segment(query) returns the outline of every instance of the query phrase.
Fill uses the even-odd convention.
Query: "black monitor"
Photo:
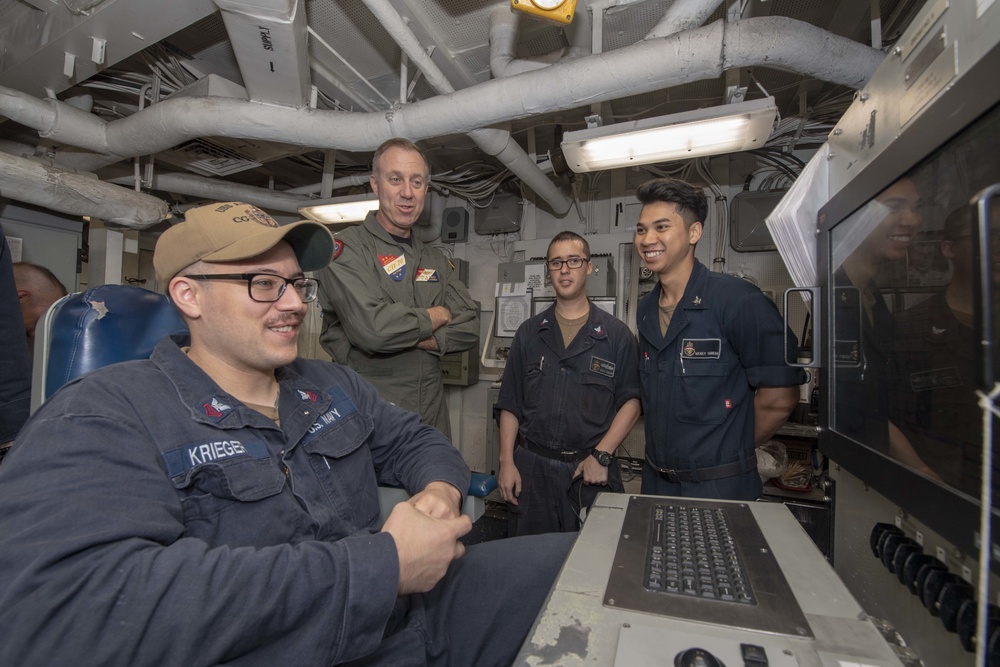
[[[903,129],[899,137],[819,211],[818,273],[822,284],[822,387],[820,448],[826,455],[966,553],[979,550],[983,418],[976,390],[991,388],[997,379],[997,282],[1000,275],[1000,200],[996,195],[1000,177],[1000,93],[995,80],[1000,48],[995,48]],[[994,492],[991,501],[994,553],[1000,528],[1000,492]],[[992,472],[992,488],[1000,490],[1000,474]],[[993,429],[1000,429],[1000,421],[992,417]]]

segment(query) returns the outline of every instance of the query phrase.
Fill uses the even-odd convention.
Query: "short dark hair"
[[[644,205],[660,202],[676,204],[688,225],[696,221],[704,224],[708,213],[708,202],[703,190],[681,180],[666,177],[649,180],[638,187],[636,195],[639,201]]]
[[[585,238],[575,232],[566,230],[558,233],[557,235],[553,237],[548,246],[546,252],[546,259],[548,259],[549,253],[553,245],[558,242],[567,241],[577,241],[581,243],[586,257],[589,258],[591,254],[589,244]]]
[[[379,162],[383,154],[388,150],[392,148],[398,148],[415,152],[420,155],[427,169],[429,181],[430,175],[430,170],[428,161],[425,154],[415,143],[408,139],[400,137],[395,137],[387,140],[380,145],[376,150],[373,156],[372,163],[372,171],[377,172]]]
[[[943,240],[955,242],[966,236],[971,235],[974,231],[971,207],[968,205],[963,205],[949,213],[945,220],[943,230]]]
[[[19,282],[30,283],[34,290],[43,289],[56,294],[60,297],[67,295],[67,289],[55,275],[51,270],[43,266],[26,262],[16,262],[12,265],[15,278],[15,285]]]

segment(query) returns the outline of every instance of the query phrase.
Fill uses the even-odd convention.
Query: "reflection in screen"
[[[982,412],[976,392],[983,380],[983,339],[996,343],[996,332],[983,331],[983,309],[990,308],[997,320],[996,288],[992,304],[983,307],[983,285],[995,287],[1000,277],[1000,200],[993,198],[984,207],[988,220],[983,221],[970,201],[1000,178],[1000,111],[994,109],[916,168],[899,178],[832,230],[833,398],[832,426],[837,432],[969,495],[979,497],[982,465]],[[988,246],[980,247],[979,231],[982,224],[993,238]],[[1000,495],[1000,474],[994,472],[994,507]],[[989,255],[987,275],[980,275],[980,256]]]

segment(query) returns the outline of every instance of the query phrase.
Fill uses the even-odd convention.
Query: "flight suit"
[[[664,337],[660,331],[658,303],[661,289],[659,284],[640,301],[637,311],[640,375],[645,428],[647,464],[643,472],[642,493],[751,500],[761,495],[762,485],[756,470],[754,439],[754,390],[758,387],[794,386],[806,381],[803,370],[786,365],[785,328],[776,307],[755,286],[741,279],[710,271],[697,260]],[[797,346],[794,335],[788,332],[788,358],[794,358]],[[671,472],[657,472],[652,466]]]
[[[398,406],[420,414],[424,422],[436,427],[450,437],[450,424],[440,371],[440,355],[477,348],[479,337],[479,318],[476,305],[465,286],[459,280],[451,264],[440,251],[411,236],[412,246],[394,239],[377,221],[373,212],[360,224],[337,234],[334,259],[320,274],[320,299],[325,317],[320,342],[334,360],[353,368],[375,386],[383,397]],[[453,320],[433,333],[440,350],[432,352],[415,348],[417,342],[432,336],[429,307],[442,305],[449,309]]]
[[[525,445],[557,452],[579,452],[583,458],[591,452],[610,427],[616,414],[626,401],[639,397],[636,340],[630,330],[618,319],[591,303],[588,320],[565,349],[554,306],[520,324],[506,364],[494,415],[498,419],[500,410],[510,411],[519,421],[518,444],[514,451],[515,463],[523,481],[517,507],[508,508],[513,515],[511,525],[518,534],[574,530],[578,528],[578,518],[567,489],[579,461],[559,461],[528,451]],[[623,490],[619,470],[609,468],[609,480],[618,491]]]

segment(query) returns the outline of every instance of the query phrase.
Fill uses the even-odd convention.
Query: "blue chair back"
[[[92,370],[117,362],[148,358],[156,345],[166,334],[187,333],[187,328],[177,310],[164,295],[141,288],[121,285],[104,285],[66,296],[52,305],[42,322],[43,340],[35,353],[44,355],[41,366],[36,359],[34,383],[41,381],[37,394],[43,402],[65,383]]]

